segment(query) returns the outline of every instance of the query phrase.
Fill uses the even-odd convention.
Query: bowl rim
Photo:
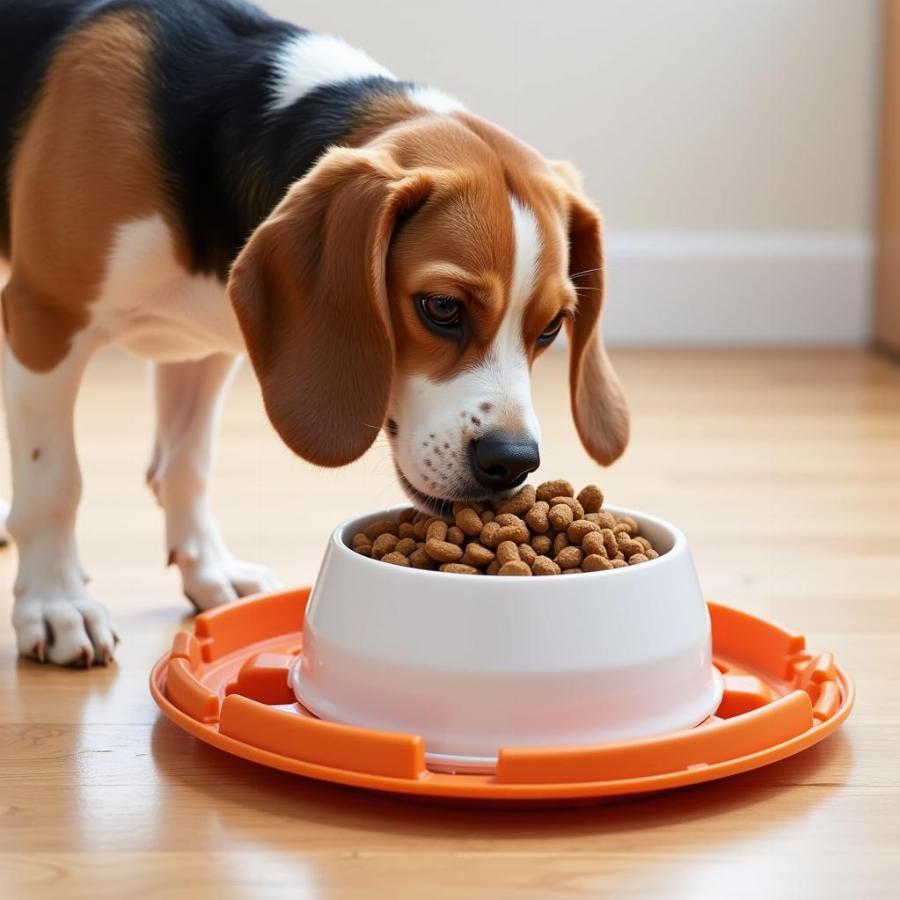
[[[374,521],[377,516],[388,517],[410,507],[408,503],[377,510],[342,521],[332,530],[328,544],[329,549],[353,559],[355,564],[373,567],[372,573],[389,569],[405,574],[401,577],[416,577],[427,580],[439,577],[445,584],[447,578],[472,579],[470,574],[446,572],[385,564],[356,552],[345,540],[343,536],[350,526],[365,520]],[[654,559],[637,565],[592,572],[583,572],[567,577],[567,581],[571,579],[585,579],[601,577],[640,577],[641,572],[647,573],[651,568],[668,564],[688,550],[688,542],[684,532],[667,520],[655,515],[631,508],[610,504],[602,508],[616,515],[627,515],[653,525],[669,533],[673,540],[671,548]],[[478,582],[497,583],[508,586],[510,578],[486,577]],[[562,575],[536,579],[539,584],[549,580],[551,584]],[[521,587],[533,583],[533,579],[519,579],[515,582]]]

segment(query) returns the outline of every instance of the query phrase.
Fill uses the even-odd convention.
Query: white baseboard
[[[605,240],[607,287],[604,331],[610,344],[637,346],[643,345],[786,344],[865,344],[871,336],[871,284],[873,244],[869,235],[856,233],[825,234],[819,233],[619,232],[608,227]]]

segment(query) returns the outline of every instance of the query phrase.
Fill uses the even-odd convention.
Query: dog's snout
[[[516,437],[500,432],[486,434],[483,438],[470,442],[470,456],[473,475],[481,486],[494,490],[505,490],[513,488],[522,483],[528,474],[538,468],[540,461],[538,443],[532,438]]]

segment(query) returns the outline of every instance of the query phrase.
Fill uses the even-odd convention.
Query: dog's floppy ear
[[[375,440],[385,417],[394,367],[394,346],[385,281],[386,256],[397,218],[426,199],[432,183],[426,175],[402,171],[388,152],[335,147],[307,175],[294,184],[272,214],[257,228],[233,265],[228,289],[272,423],[286,444],[305,460],[324,466],[341,466],[361,456]]]
[[[600,319],[603,301],[604,279],[600,214],[580,194],[580,178],[570,163],[554,163],[553,168],[567,189],[569,208],[569,274],[578,293],[578,302],[575,317],[567,323],[570,346],[570,385],[572,412],[578,433],[586,450],[600,464],[609,465],[623,453],[629,438],[629,415],[621,386],[604,347]]]

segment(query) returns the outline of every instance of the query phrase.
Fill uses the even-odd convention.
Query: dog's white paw
[[[24,656],[65,666],[70,665],[89,667],[94,663],[105,665],[112,661],[118,641],[107,609],[83,589],[67,590],[60,585],[46,584],[30,589],[16,599],[13,614],[13,621],[19,652]]]
[[[203,611],[227,603],[244,596],[281,589],[282,585],[275,575],[266,567],[240,560],[223,548],[211,547],[198,553],[186,554],[174,550],[169,561],[179,566],[182,576],[183,589],[186,596],[198,610]]]

